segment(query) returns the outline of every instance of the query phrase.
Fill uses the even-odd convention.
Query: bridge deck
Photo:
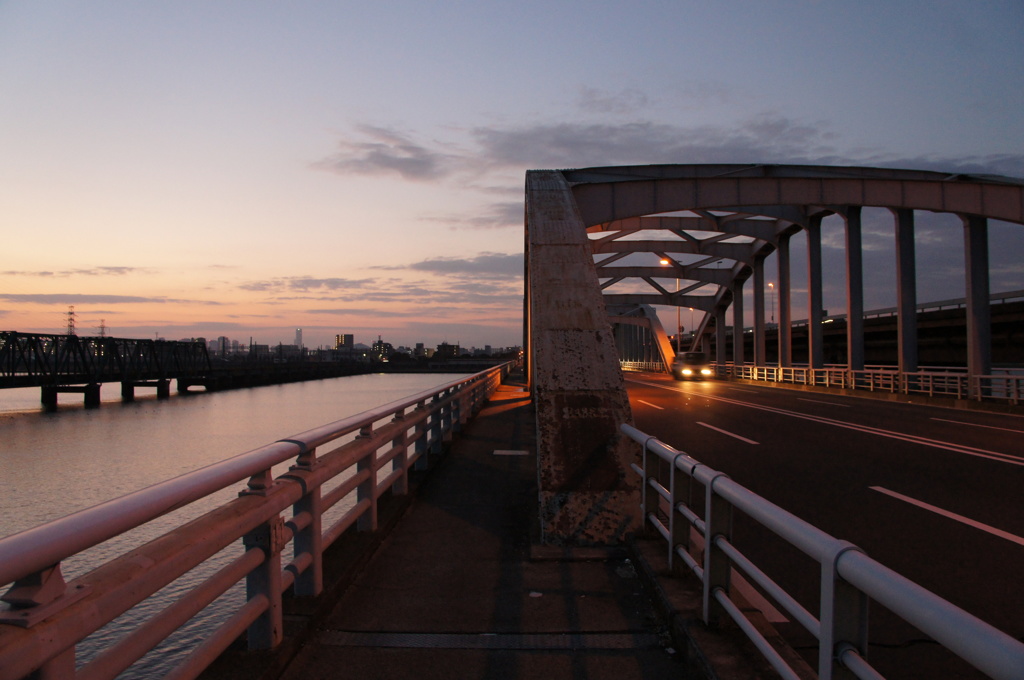
[[[296,635],[271,657],[229,652],[207,671],[206,677],[357,678],[523,678],[542,677],[629,678],[700,677],[673,645],[643,580],[644,566],[624,550],[591,548],[559,549],[537,545],[535,425],[532,402],[521,387],[504,384],[458,439],[438,467],[427,477],[372,556],[332,596],[303,634]]]

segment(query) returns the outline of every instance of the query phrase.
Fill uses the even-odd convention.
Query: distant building
[[[335,337],[335,349],[347,349],[351,350],[354,346],[354,334],[337,334]]]
[[[296,328],[295,333],[295,338],[294,345],[301,349],[304,345],[303,344],[303,339],[302,328]]]
[[[413,351],[413,356],[418,358],[421,357],[426,357],[426,352],[425,348],[424,343],[416,343],[415,347]]]
[[[459,345],[454,343],[454,345],[443,342],[437,346],[437,348],[434,354],[434,358],[439,360],[459,358],[461,352]]]
[[[389,343],[382,341],[380,334],[378,340],[374,342],[371,350],[372,356],[375,360],[387,362],[393,352],[393,346]]]

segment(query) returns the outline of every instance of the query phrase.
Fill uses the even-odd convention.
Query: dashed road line
[[[652,407],[659,410],[665,410],[664,407],[656,405],[652,403],[642,400],[637,399],[637,403],[643,404],[647,406]]]
[[[899,493],[877,486],[871,486],[870,489],[879,492],[937,514],[999,537],[1024,546],[1024,538],[966,517]]]
[[[703,422],[698,421],[697,424],[709,429],[713,430],[753,445],[759,445],[759,442],[747,438]]]

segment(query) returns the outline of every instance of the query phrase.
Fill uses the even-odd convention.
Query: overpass
[[[612,323],[646,327],[658,338],[654,361],[668,354],[662,331],[654,316],[629,312],[647,306],[689,307],[704,315],[694,334],[696,344],[713,328],[717,363],[730,365],[744,377],[761,375],[767,363],[766,258],[774,253],[777,261],[777,365],[785,372],[793,367],[791,239],[802,232],[807,242],[807,371],[803,381],[834,380],[825,364],[821,225],[825,216],[838,215],[844,222],[846,316],[845,373],[853,386],[866,379],[872,387],[877,383],[866,367],[862,212],[865,207],[886,208],[893,216],[896,269],[896,364],[890,384],[917,386],[920,366],[914,229],[917,210],[955,214],[963,224],[966,344],[963,357],[968,397],[984,397],[993,387],[988,235],[990,219],[1024,225],[1024,179],[875,168],[778,165],[659,165],[528,171],[526,178],[526,338],[529,381],[537,404],[543,524],[548,540],[617,540],[637,528],[638,518],[628,512],[637,490],[628,473],[629,455],[614,423],[631,422]],[[745,343],[733,342],[731,358],[725,355],[728,327],[738,337],[745,327],[744,288],[749,285],[753,301],[752,356],[746,356]],[[1001,388],[1007,393],[1019,388],[1016,379]]]

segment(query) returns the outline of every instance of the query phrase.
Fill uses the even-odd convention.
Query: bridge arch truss
[[[808,367],[823,367],[822,219],[835,214],[843,220],[847,323],[847,370],[864,370],[864,265],[862,213],[865,208],[883,208],[892,214],[895,236],[898,371],[902,374],[918,371],[917,288],[915,242],[915,210],[956,215],[963,224],[968,374],[989,375],[993,369],[989,277],[989,223],[992,219],[1024,226],[1024,180],[1008,177],[875,168],[783,165],[646,165],[526,172],[526,343],[529,378],[538,408],[539,433],[568,414],[585,413],[593,416],[581,443],[540,441],[543,486],[544,447],[570,447],[567,454],[554,454],[554,480],[593,480],[573,461],[572,446],[592,452],[601,436],[615,437],[609,421],[630,421],[612,326],[642,321],[623,318],[623,310],[660,306],[694,309],[693,345],[714,332],[718,363],[766,365],[766,257],[776,255],[778,288],[771,293],[778,302],[778,363],[781,368],[792,364],[791,239],[801,233],[807,242]],[[724,356],[729,326],[738,340],[745,329],[744,289],[747,285],[753,309],[753,357],[744,356],[744,342],[733,342],[733,357]],[[606,453],[613,469],[622,470],[623,459],[619,453]]]

